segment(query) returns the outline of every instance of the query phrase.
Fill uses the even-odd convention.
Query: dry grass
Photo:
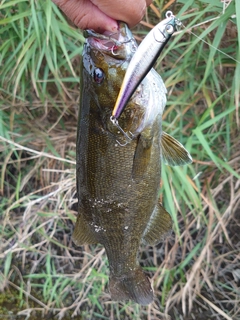
[[[197,51],[190,45],[196,40],[191,34],[186,33],[179,41],[176,35],[176,44],[167,51],[160,70],[163,74],[169,91],[168,105],[164,117],[164,129],[181,140],[192,154],[194,161],[191,166],[180,168],[163,167],[163,200],[174,221],[174,232],[165,242],[155,247],[141,247],[141,264],[152,279],[156,296],[154,303],[147,307],[142,307],[132,303],[112,303],[107,290],[108,274],[107,259],[102,245],[77,247],[72,242],[71,235],[76,216],[75,159],[75,143],[79,94],[77,85],[64,83],[64,92],[59,93],[59,86],[51,82],[46,85],[46,96],[43,100],[38,81],[29,89],[24,97],[20,95],[12,98],[7,84],[1,92],[0,161],[1,165],[0,188],[1,193],[0,216],[1,225],[0,252],[0,285],[2,293],[15,296],[14,303],[8,305],[8,311],[12,311],[11,319],[34,319],[40,316],[66,320],[73,316],[79,319],[139,319],[144,320],[167,319],[231,319],[236,320],[240,318],[240,159],[238,116],[237,89],[239,64],[215,50],[214,63],[211,70],[208,59],[212,52],[207,45],[197,41]],[[237,37],[236,28],[229,21],[220,42],[221,49],[235,58],[239,58],[228,36],[231,29],[233,39]],[[146,18],[145,25],[153,23],[157,18],[164,1],[156,1]],[[196,9],[185,8],[186,24],[197,16]],[[205,24],[193,29],[195,33],[205,32],[211,23],[210,16]],[[207,41],[216,42],[216,31],[207,35]],[[199,9],[216,16],[218,12],[208,12],[200,0]],[[0,308],[0,317],[5,311]],[[74,55],[73,64],[78,61]],[[138,35],[143,31],[140,27]]]
[[[43,114],[39,113],[39,118],[30,119],[26,117],[31,115],[29,107],[22,105],[21,115],[34,129],[34,134],[30,130],[27,139],[27,150],[23,143],[15,145],[10,142],[17,138],[12,134],[9,142],[8,153],[3,164],[2,176],[11,185],[11,181],[22,173],[17,189],[4,189],[4,195],[9,194],[11,204],[6,210],[3,220],[4,232],[1,257],[4,261],[2,273],[2,290],[13,287],[20,292],[25,302],[24,308],[19,314],[23,315],[34,314],[34,311],[58,314],[59,319],[65,319],[67,311],[71,311],[73,316],[88,310],[90,295],[94,301],[94,294],[102,309],[96,305],[96,309],[88,319],[94,319],[94,312],[98,312],[111,319],[115,319],[116,312],[123,313],[123,307],[125,319],[134,319],[133,316],[138,308],[142,319],[168,319],[167,314],[177,319],[203,319],[204,314],[208,319],[237,319],[240,313],[239,274],[240,256],[239,252],[240,236],[237,231],[240,225],[240,199],[239,180],[229,173],[222,173],[216,182],[215,177],[217,170],[211,161],[208,165],[209,172],[202,176],[202,186],[200,195],[203,211],[196,215],[190,211],[185,215],[178,214],[180,237],[175,234],[164,243],[155,248],[142,248],[143,263],[153,276],[153,281],[157,298],[155,302],[147,308],[137,307],[133,304],[115,306],[109,300],[109,296],[106,290],[108,274],[104,249],[92,247],[76,248],[71,239],[72,228],[76,213],[73,209],[76,202],[75,193],[75,182],[74,159],[76,127],[72,126],[72,121],[76,122],[75,108],[70,107],[63,113],[65,129],[61,129],[59,124],[41,121]],[[237,138],[233,146],[234,152],[229,164],[240,174],[240,151]],[[46,151],[46,131],[54,149],[63,160],[58,160]],[[52,297],[44,285],[49,276],[51,278],[50,291],[56,290]],[[189,179],[194,189],[199,190],[194,181]],[[50,275],[46,272],[46,264],[50,264]],[[17,152],[18,158],[14,159],[14,152]],[[41,131],[38,127],[37,123],[41,123]],[[24,168],[32,169],[24,173]],[[14,108],[10,107],[10,111],[14,112]],[[34,301],[34,306],[29,302]],[[24,125],[24,130],[28,130]]]

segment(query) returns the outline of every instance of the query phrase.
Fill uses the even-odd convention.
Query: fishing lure
[[[119,127],[118,121],[117,121],[135,90],[147,74],[151,69],[156,61],[159,55],[173,34],[181,24],[180,20],[175,17],[171,11],[167,11],[166,18],[154,27],[148,34],[141,43],[135,53],[129,65],[126,73],[118,96],[110,119],[115,126]],[[132,139],[129,136],[128,139]]]

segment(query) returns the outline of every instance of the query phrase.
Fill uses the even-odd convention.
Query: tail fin
[[[146,305],[150,304],[153,300],[153,290],[149,280],[139,266],[137,268],[127,273],[117,277],[113,275],[110,276],[109,289],[111,296],[112,300],[118,301],[127,300],[132,300],[141,305]]]

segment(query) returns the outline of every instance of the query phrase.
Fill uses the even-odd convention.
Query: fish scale
[[[111,41],[103,35],[89,31],[84,47],[81,71],[81,91],[77,139],[77,181],[78,215],[73,235],[74,242],[78,245],[100,243],[105,247],[109,263],[110,276],[109,281],[109,289],[112,299],[117,301],[132,300],[145,306],[153,301],[153,290],[148,278],[139,266],[138,258],[138,251],[141,243],[154,245],[163,240],[171,229],[172,223],[171,217],[159,202],[161,170],[161,154],[165,154],[165,159],[171,160],[171,155],[166,155],[164,150],[179,149],[175,152],[176,158],[172,162],[176,164],[190,161],[189,155],[182,145],[173,138],[162,133],[161,120],[166,101],[166,89],[160,76],[152,69],[141,83],[123,111],[119,120],[119,127],[115,126],[110,119],[114,105],[129,63],[135,52],[137,45],[129,29],[126,24],[120,22],[119,33]],[[167,137],[168,144],[160,141]],[[116,41],[113,53],[112,44]],[[180,153],[181,162],[177,157]],[[123,42],[118,42],[117,37]]]

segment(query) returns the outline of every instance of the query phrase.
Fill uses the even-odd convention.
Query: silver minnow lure
[[[111,120],[117,126],[117,120],[120,116],[124,109],[127,103],[138,86],[147,74],[151,69],[156,61],[159,55],[172,35],[177,29],[177,26],[181,26],[181,22],[175,17],[171,11],[167,11],[166,18],[154,27],[148,34],[141,43],[135,53],[129,65],[127,70],[117,99],[112,113]]]

